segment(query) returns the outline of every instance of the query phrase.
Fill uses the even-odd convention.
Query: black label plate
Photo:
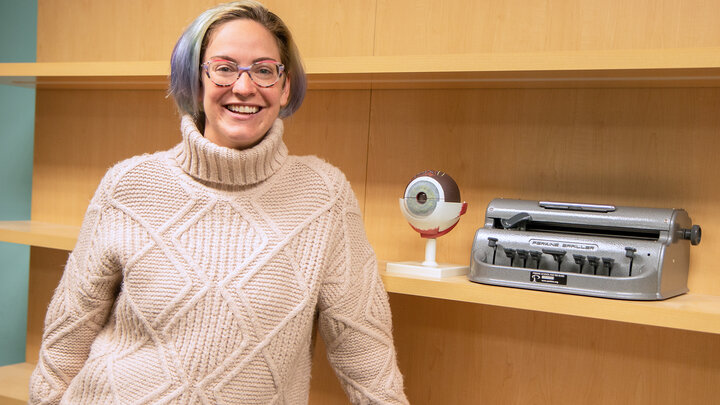
[[[552,273],[540,272],[533,271],[530,275],[530,281],[533,282],[549,284],[563,285],[567,284],[567,275],[561,275]]]

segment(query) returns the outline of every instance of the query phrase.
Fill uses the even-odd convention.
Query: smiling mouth
[[[226,108],[227,109],[232,112],[242,114],[254,114],[258,113],[261,109],[262,108],[257,106],[237,105],[227,105]]]

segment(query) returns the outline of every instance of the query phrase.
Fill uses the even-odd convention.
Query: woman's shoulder
[[[289,155],[288,157],[291,162],[301,165],[307,166],[308,168],[324,170],[331,170],[338,169],[333,165],[320,157],[313,155]]]
[[[139,155],[124,159],[115,163],[108,169],[103,177],[101,184],[104,184],[111,189],[115,189],[122,184],[133,183],[145,183],[152,182],[159,177],[162,172],[168,171],[168,166],[167,161],[168,151],[157,152]]]
[[[355,204],[356,198],[350,183],[348,179],[341,169],[328,162],[323,159],[316,156],[297,156],[291,155],[289,161],[289,168],[286,172],[294,187],[301,188],[306,191],[305,195],[311,194],[320,199],[326,199],[329,201],[334,201],[336,205],[341,206],[348,204]]]
[[[293,176],[303,175],[312,176],[320,176],[330,185],[334,188],[344,185],[347,181],[346,177],[342,170],[322,158],[312,155],[299,156],[291,155],[289,161]]]

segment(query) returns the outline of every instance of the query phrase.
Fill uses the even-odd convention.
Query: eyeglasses
[[[220,59],[216,59],[205,62],[201,66],[205,71],[209,79],[217,86],[226,87],[233,85],[239,78],[243,72],[247,72],[251,80],[257,85],[265,88],[270,87],[278,82],[284,70],[284,64],[269,60],[256,62],[249,66],[245,67],[238,66],[236,62]]]

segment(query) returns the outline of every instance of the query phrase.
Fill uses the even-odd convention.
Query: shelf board
[[[305,64],[311,89],[483,88],[546,87],[720,87],[720,48],[575,51],[431,55],[324,57],[305,58]],[[68,62],[6,63],[0,64],[0,83],[44,89],[62,88],[103,89],[167,89],[168,61],[139,61],[135,62]]]
[[[633,323],[702,332],[720,334],[720,296],[694,294],[690,293],[662,301],[632,301],[598,298],[487,285],[470,282],[464,275],[439,279],[391,274],[384,271],[385,264],[381,264],[381,274],[387,292],[451,300],[495,306],[607,320]],[[74,247],[80,227],[25,221],[2,221],[0,225],[0,241],[25,244],[64,250],[70,250]]]
[[[29,397],[29,379],[36,365],[29,363],[19,363],[0,367],[0,404],[4,405],[27,404]]]
[[[80,228],[77,226],[72,226],[38,222],[32,221],[0,221],[0,241],[42,247],[64,250],[72,250],[76,243]]]
[[[720,334],[720,296],[694,294],[689,293],[662,301],[631,301],[591,297],[487,285],[471,282],[464,276],[457,276],[440,279],[391,274],[381,270],[381,277],[388,292],[451,300],[511,308],[631,323],[710,333]]]

